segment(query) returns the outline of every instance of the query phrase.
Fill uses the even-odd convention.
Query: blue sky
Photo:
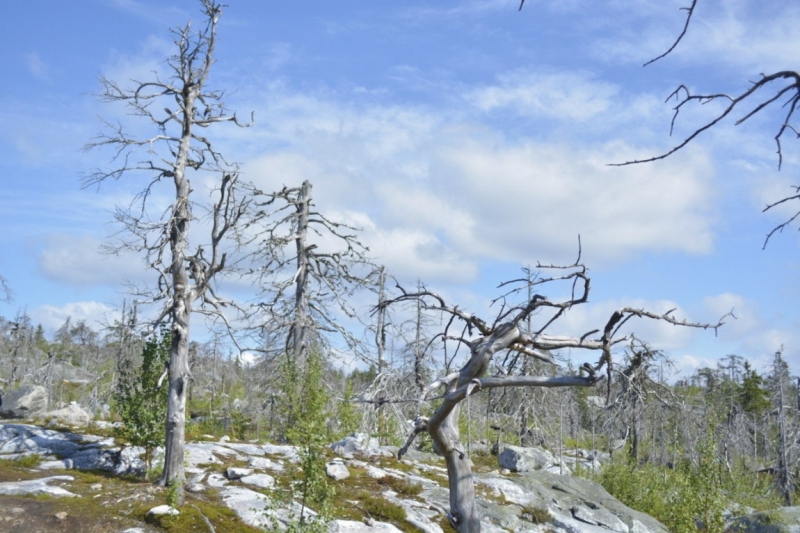
[[[659,312],[674,307],[689,320],[714,321],[733,307],[737,317],[715,335],[638,322],[630,330],[668,351],[685,372],[733,352],[762,363],[783,344],[789,363],[798,370],[798,237],[795,225],[762,249],[765,234],[799,205],[762,215],[764,205],[790,193],[798,172],[797,141],[786,140],[783,169],[778,173],[773,136],[782,117],[777,106],[737,128],[728,120],[665,162],[621,168],[606,164],[664,152],[717,108],[712,104],[681,115],[670,138],[671,107],[663,101],[681,82],[696,91],[737,93],[760,73],[794,68],[800,41],[800,5],[776,0],[701,0],[688,35],[672,55],[644,69],[641,64],[667,49],[683,26],[682,1],[528,1],[520,13],[517,0],[281,2],[231,1],[220,22],[218,55],[210,83],[229,92],[228,105],[242,116],[254,111],[256,124],[248,130],[216,129],[211,135],[228,157],[241,163],[245,176],[267,190],[311,180],[319,209],[361,227],[374,256],[400,279],[412,285],[417,278],[465,306],[483,313],[498,281],[519,275],[520,266],[574,261],[580,233],[584,260],[594,277],[591,304],[571,312],[558,331],[579,335],[602,325],[615,307],[636,304]],[[80,150],[101,128],[100,116],[136,123],[93,98],[99,73],[120,81],[146,78],[172,52],[168,29],[201,17],[194,1],[86,0],[79,2],[16,2],[6,10],[1,34],[0,174],[4,185],[0,194],[0,271],[14,291],[14,302],[0,305],[0,314],[8,317],[23,309],[52,332],[68,316],[101,322],[124,298],[123,280],[150,280],[138,257],[103,257],[98,247],[119,229],[111,223],[113,207],[125,203],[142,185],[136,178],[82,191],[80,176],[108,162],[108,154]]]

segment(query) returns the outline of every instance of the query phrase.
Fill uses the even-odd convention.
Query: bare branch
[[[684,26],[681,32],[674,42],[667,51],[643,64],[643,68],[654,62],[665,57],[673,51],[684,37],[687,31],[697,3],[697,0],[692,0],[691,6],[679,8],[688,12],[687,14]]]

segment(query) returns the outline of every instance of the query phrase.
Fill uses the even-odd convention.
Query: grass
[[[404,522],[407,517],[405,509],[399,505],[390,502],[380,497],[377,497],[367,492],[362,492],[359,496],[360,507],[370,516],[373,518],[395,522]]]
[[[391,476],[387,476],[378,480],[378,484],[383,485],[390,488],[397,493],[410,496],[417,496],[423,492],[423,486],[419,483],[412,482],[404,478],[398,478]]]
[[[19,467],[23,468],[27,468],[31,469],[36,468],[41,464],[42,460],[41,456],[34,454],[27,454],[19,457],[15,462]]]

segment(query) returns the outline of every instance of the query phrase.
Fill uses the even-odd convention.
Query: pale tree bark
[[[468,359],[461,369],[428,384],[419,402],[440,399],[441,403],[430,418],[418,417],[411,435],[398,453],[398,458],[406,453],[418,434],[424,432],[429,433],[438,451],[446,461],[450,492],[449,522],[460,533],[480,533],[480,517],[476,509],[474,488],[469,458],[460,439],[458,421],[462,400],[485,389],[516,387],[589,387],[603,378],[597,373],[605,367],[608,377],[612,371],[612,348],[628,338],[617,335],[621,326],[632,317],[641,317],[664,321],[675,325],[717,330],[723,322],[712,325],[693,323],[673,318],[670,313],[656,314],[641,309],[623,308],[615,311],[603,327],[578,336],[551,335],[544,332],[569,309],[588,301],[590,282],[584,266],[577,263],[568,267],[539,267],[560,269],[564,274],[549,278],[514,280],[537,287],[558,281],[572,284],[572,297],[563,301],[552,301],[538,293],[518,304],[510,303],[511,299],[525,293],[527,287],[517,287],[496,300],[502,303],[500,311],[492,322],[485,321],[457,306],[448,305],[441,296],[424,289],[411,294],[399,288],[402,293],[399,297],[386,301],[386,306],[405,301],[418,301],[426,309],[439,311],[451,316],[448,327],[456,320],[464,323],[468,335],[451,336],[447,329],[440,335],[443,339],[462,344],[469,349]],[[538,360],[554,364],[549,352],[567,348],[599,351],[601,355],[595,364],[585,363],[580,367],[583,375],[547,377],[501,374],[485,378],[494,355],[507,350]],[[534,313],[543,322],[536,331],[527,332],[522,325]],[[434,398],[432,394],[443,388],[445,393]]]
[[[168,319],[171,325],[172,343],[168,372],[169,386],[164,469],[159,484],[177,486],[179,503],[183,499],[186,394],[190,378],[188,359],[191,313],[198,312],[230,326],[222,308],[232,304],[217,297],[211,281],[228,267],[227,255],[223,249],[226,236],[237,224],[248,204],[237,197],[239,176],[237,167],[228,163],[199,130],[217,123],[231,122],[241,126],[236,117],[227,113],[220,91],[213,91],[206,88],[214,56],[221,5],[213,0],[201,0],[203,24],[197,32],[189,25],[173,31],[176,53],[167,60],[168,79],[164,80],[156,74],[153,81],[134,81],[130,89],[101,76],[101,101],[124,104],[132,114],[150,122],[158,132],[150,138],[131,137],[121,125],[106,123],[110,131],[98,137],[87,148],[107,147],[113,149],[115,168],[97,171],[87,177],[86,184],[97,184],[129,174],[149,174],[151,179],[131,207],[117,209],[116,218],[131,237],[110,248],[117,254],[132,251],[144,254],[147,265],[158,273],[158,280],[155,289],[135,289],[141,303],[162,303],[153,325]],[[189,177],[190,170],[220,176],[208,204],[195,203]],[[150,217],[147,201],[160,183],[171,183],[172,204],[163,215]],[[190,250],[190,228],[196,217],[193,206],[204,210],[210,226],[207,241],[197,244],[193,254]]]
[[[10,303],[13,299],[13,295],[11,290],[8,284],[6,279],[2,276],[0,276],[0,302]]]

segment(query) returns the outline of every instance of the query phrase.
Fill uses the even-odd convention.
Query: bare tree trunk
[[[422,394],[424,390],[424,384],[422,372],[422,364],[423,352],[421,348],[422,336],[422,302],[417,299],[416,306],[415,341],[414,375],[415,383],[420,394]],[[418,289],[422,288],[420,282],[418,282]]]
[[[378,374],[382,375],[385,370],[386,364],[385,360],[386,324],[386,308],[384,304],[385,298],[385,288],[386,276],[385,267],[381,266],[379,272],[378,287],[379,291],[378,298],[378,308],[376,330],[376,344],[378,359]],[[386,413],[384,405],[378,405],[378,437],[381,444],[385,444],[387,429]]]
[[[298,362],[307,349],[308,303],[307,292],[309,260],[308,255],[310,251],[307,244],[307,235],[312,186],[310,182],[304,181],[298,198],[296,202],[296,207],[298,214],[295,240],[297,257],[297,270],[295,276],[296,280],[295,303],[293,330],[293,354]]]
[[[189,376],[188,355],[189,332],[192,297],[186,263],[191,215],[189,207],[190,186],[185,171],[192,138],[192,117],[199,86],[189,86],[184,92],[185,98],[182,104],[184,112],[183,130],[173,174],[176,195],[171,222],[170,247],[172,258],[170,269],[172,274],[173,304],[171,311],[171,347],[169,367],[169,387],[167,411],[164,468],[159,485],[174,485],[178,491],[178,502],[182,503],[185,477],[184,463],[186,404],[186,392]]]
[[[793,483],[792,483],[788,449],[789,445],[787,435],[786,420],[782,376],[779,375],[778,384],[778,394],[779,404],[778,408],[779,438],[779,489],[783,498],[785,506],[792,506],[792,501]]]

